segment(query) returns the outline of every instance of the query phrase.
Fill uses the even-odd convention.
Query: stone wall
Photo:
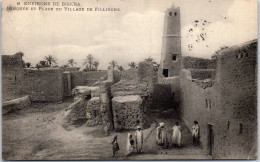
[[[194,81],[190,73],[186,70],[182,70],[181,75],[181,115],[183,120],[188,127],[191,128],[195,119],[199,122],[201,129],[201,140],[203,148],[209,151],[209,126],[211,125],[213,129],[214,140],[213,145],[213,158],[218,159],[223,159],[227,158],[232,159],[248,159],[256,158],[257,124],[256,97],[256,72],[257,40],[240,45],[231,47],[228,49],[222,52],[218,59],[216,75],[212,85],[204,88]]]

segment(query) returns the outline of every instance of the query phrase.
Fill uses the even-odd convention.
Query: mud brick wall
[[[20,54],[16,54],[14,55],[2,55],[2,71],[3,73],[14,70],[18,70],[22,68],[23,68],[23,64],[22,55]]]
[[[112,100],[113,114],[114,126],[116,130],[121,129],[136,129],[137,123],[139,120],[141,127],[143,124],[143,113],[142,98],[138,95],[131,95],[127,96],[122,96],[114,97]]]
[[[86,126],[94,126],[103,124],[102,117],[102,115],[100,111],[101,105],[100,97],[93,97],[88,101],[86,109],[86,118],[88,119],[86,123]]]
[[[78,100],[72,104],[70,106],[65,112],[64,124],[72,125],[76,125],[80,123],[81,122],[85,122],[87,121],[86,114],[86,110],[89,99],[81,99],[79,100]]]
[[[137,69],[130,69],[128,70],[122,71],[121,74],[121,80],[138,80],[138,78]]]
[[[214,60],[200,58],[192,57],[186,56],[188,57],[182,57],[182,68],[187,69],[216,69],[217,64],[216,61],[212,61]]]
[[[17,79],[21,74],[20,72],[23,66],[22,65],[23,61],[22,59],[22,55],[18,54],[14,54],[16,55],[2,55],[2,76],[1,74],[2,80],[2,101],[6,101],[21,97],[24,97],[18,94],[17,83],[18,85]]]
[[[55,68],[43,68],[45,69],[34,70],[28,69],[24,69],[20,72],[23,73],[18,77],[17,82],[20,84],[16,84],[16,88],[18,89],[18,93],[21,95],[28,95],[30,96],[32,101],[41,101],[54,102],[59,101],[63,99],[63,72],[61,69]]]
[[[152,96],[152,100],[151,109],[159,109],[157,110],[163,109],[172,108],[173,103],[174,99],[171,90],[171,85],[169,84],[154,84],[154,87],[153,92],[151,96]]]
[[[175,106],[179,105],[180,101],[180,78],[177,76],[174,77],[160,78],[159,81],[160,84],[170,85],[172,98],[174,105]],[[152,92],[155,93],[156,93],[156,91]]]
[[[99,86],[100,90],[100,97],[101,103],[100,112],[102,116],[104,126],[105,125],[110,124],[110,128],[108,129],[112,130],[114,126],[113,119],[113,115],[112,108],[111,103],[112,105],[111,96],[111,87],[112,83],[107,81],[103,81]]]
[[[231,47],[228,49],[223,51],[218,58],[216,76],[212,86],[204,89],[195,82],[192,82],[192,79],[188,78],[189,75],[187,71],[182,70],[181,75],[181,115],[183,120],[188,127],[191,128],[195,119],[199,122],[201,129],[201,141],[204,149],[209,150],[208,144],[209,128],[208,124],[212,125],[214,137],[213,153],[213,157],[217,159],[227,158],[236,159],[240,159],[255,158],[257,145],[254,141],[257,141],[257,119],[256,96],[256,73],[257,41],[255,40],[243,44]]]
[[[215,77],[215,70],[213,69],[189,69],[189,70],[191,73],[193,79],[197,79],[202,80],[211,78],[214,79]]]

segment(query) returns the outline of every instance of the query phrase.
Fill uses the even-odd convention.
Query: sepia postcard
[[[257,71],[258,17],[257,0],[2,0],[1,8],[2,66],[2,160],[196,160],[239,159],[248,160],[257,159],[258,144],[257,121]]]

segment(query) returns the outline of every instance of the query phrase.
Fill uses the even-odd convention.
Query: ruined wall
[[[213,152],[213,157],[217,159],[227,158],[238,159],[255,158],[257,137],[256,94],[256,71],[257,41],[255,41],[232,47],[222,52],[218,59],[216,77],[211,86],[204,87],[193,80],[188,70],[182,70],[181,75],[181,112],[182,118],[186,125],[191,128],[195,119],[199,122],[201,129],[201,140],[203,148],[209,151],[209,124],[212,125],[214,137]]]
[[[140,124],[142,127],[143,125],[143,111],[142,98],[138,95],[129,95],[127,96],[121,96],[115,97],[112,99],[113,115],[114,122],[114,126],[116,130],[124,129],[136,129],[136,126]],[[137,122],[139,121],[140,123]]]
[[[199,58],[187,56],[182,58],[182,68],[187,69],[216,69],[217,63],[216,61],[208,59]]]
[[[138,70],[134,69],[126,71],[121,73],[121,79],[118,83],[111,85],[112,104],[113,116],[115,128],[118,129],[120,126],[123,129],[133,129],[136,124],[137,118],[141,124],[146,126],[149,124],[144,123],[145,119],[144,120],[143,115],[151,105],[151,96],[153,89],[153,81],[154,73],[153,66],[152,62],[141,62],[138,66]],[[128,116],[126,112],[133,112],[138,113],[133,116]],[[118,121],[121,122],[125,122],[126,124],[128,121],[130,125],[117,123]],[[120,111],[120,107],[125,110]],[[132,122],[135,120],[135,123]],[[118,111],[122,113],[118,113]],[[129,100],[126,99],[129,98]]]

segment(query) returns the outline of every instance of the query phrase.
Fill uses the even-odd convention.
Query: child
[[[112,141],[113,148],[112,146],[113,152],[113,156],[114,158],[116,154],[118,154],[119,149],[120,151],[117,139],[117,135],[115,135]]]

